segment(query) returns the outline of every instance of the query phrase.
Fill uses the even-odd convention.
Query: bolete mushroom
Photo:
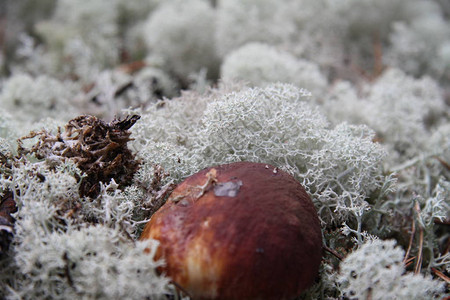
[[[156,255],[164,258],[166,263],[163,272],[169,276],[195,299],[291,299],[312,285],[317,276],[322,254],[321,230],[318,217],[312,202],[300,183],[287,173],[275,167],[259,163],[239,162],[205,169],[189,177],[175,188],[165,204],[155,213],[145,227],[140,239],[154,239],[161,242]]]

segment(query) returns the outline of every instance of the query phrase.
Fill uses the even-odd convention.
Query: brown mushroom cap
[[[312,202],[302,186],[290,175],[272,166],[258,163],[240,162],[205,169],[189,177],[174,190],[167,201],[152,217],[145,227],[140,239],[155,239],[160,241],[158,256],[165,258],[166,265],[163,271],[182,287],[195,299],[291,299],[312,285],[317,275],[322,255],[322,242],[319,220]]]

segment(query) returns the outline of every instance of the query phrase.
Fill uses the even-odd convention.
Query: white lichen
[[[217,76],[218,62],[214,43],[215,21],[215,11],[206,0],[190,0],[188,1],[168,1],[160,6],[150,15],[145,28],[145,38],[149,49],[152,56],[160,57],[163,61],[162,65],[168,71],[172,72],[186,82],[190,75],[198,72],[205,68],[208,72],[208,76],[213,78]]]
[[[76,111],[73,107],[72,112],[67,108],[71,106],[71,99],[74,95],[75,87],[45,75],[42,75],[35,78],[26,74],[19,74],[9,78],[5,83],[0,94],[0,102],[3,108],[14,114],[14,117],[23,122],[27,122],[38,121],[46,117],[50,117],[59,118],[63,120],[75,116]]]
[[[340,266],[340,276],[338,280],[341,284],[345,296],[351,299],[367,299],[368,297],[372,299],[431,299],[442,291],[443,285],[441,282],[432,279],[418,274],[405,273],[403,263],[404,251],[399,247],[395,247],[396,242],[392,240],[385,241],[377,240],[373,240],[365,243],[359,248],[347,256]]]
[[[269,45],[260,43],[249,43],[233,51],[226,56],[221,67],[221,78],[226,81],[229,80],[242,80],[248,83],[252,86],[258,86],[263,87],[275,82],[290,83],[299,87],[308,89],[316,98],[326,92],[327,81],[317,65],[307,60],[298,59],[289,53],[275,48]]]
[[[133,214],[139,203],[135,193],[120,191],[113,181],[107,185],[103,185],[99,197],[95,199],[79,198],[79,184],[83,174],[70,162],[53,166],[43,162],[30,163],[22,161],[16,163],[9,174],[5,173],[0,176],[0,190],[14,191],[14,198],[19,208],[15,225],[13,245],[4,275],[0,277],[2,292],[10,299],[32,299],[41,298],[62,299],[75,298],[101,299],[122,298],[141,299],[147,297],[158,299],[169,291],[169,279],[157,274],[156,269],[162,265],[162,261],[155,261],[154,257],[157,245],[154,241],[136,242],[133,238],[138,225],[133,219]]]

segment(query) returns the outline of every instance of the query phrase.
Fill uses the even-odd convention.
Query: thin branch
[[[446,226],[450,225],[450,219],[442,220],[441,220],[437,218],[436,218],[432,221],[436,224],[441,225],[448,225]]]
[[[328,252],[337,258],[341,261],[345,258],[337,252],[333,249],[332,249],[325,245],[323,245],[324,250]]]
[[[408,259],[405,261],[404,260],[404,264],[405,268],[406,268],[413,263],[413,262],[416,258],[416,256],[412,257]]]
[[[419,235],[419,251],[417,257],[416,265],[415,268],[415,272],[416,274],[420,273],[423,257],[423,241],[424,233],[422,228],[420,228]]]
[[[450,170],[450,163],[447,162],[440,158],[441,157],[436,156],[435,158],[448,170]]]
[[[443,280],[448,284],[450,284],[450,277],[446,276],[445,274],[438,270],[434,268],[431,268],[431,270],[435,275],[439,277]]]
[[[180,285],[176,282],[172,280],[171,282],[180,293],[181,291],[184,295],[190,297],[188,298],[192,298],[192,296]]]
[[[419,227],[419,250],[415,267],[415,272],[416,274],[420,273],[423,256],[423,245],[424,231],[422,227]],[[419,204],[417,201],[415,204],[415,208],[416,212],[419,216],[420,213],[420,209]]]
[[[413,217],[411,231],[411,233],[408,248],[405,255],[403,262],[406,266],[407,261],[409,260],[408,258],[410,254],[414,238],[415,232],[415,221]]]
[[[381,75],[383,71],[385,68],[383,64],[383,47],[380,36],[379,32],[375,32],[373,39],[374,59],[373,77],[376,78]]]

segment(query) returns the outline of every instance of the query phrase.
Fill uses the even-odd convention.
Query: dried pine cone
[[[132,179],[139,166],[139,162],[135,158],[131,151],[127,148],[127,144],[130,140],[131,132],[127,129],[131,128],[140,117],[136,115],[126,117],[123,121],[116,119],[109,123],[103,121],[94,116],[83,115],[69,121],[65,128],[65,132],[60,132],[55,136],[45,131],[37,132],[33,132],[29,135],[19,140],[19,154],[25,154],[34,153],[36,157],[41,159],[52,157],[53,160],[58,159],[63,160],[69,158],[73,160],[77,165],[86,175],[82,180],[79,191],[80,196],[87,196],[95,198],[100,193],[100,182],[108,183],[112,178],[122,187],[131,184]],[[32,138],[39,136],[40,140],[30,149],[26,149],[21,146],[21,140]]]

